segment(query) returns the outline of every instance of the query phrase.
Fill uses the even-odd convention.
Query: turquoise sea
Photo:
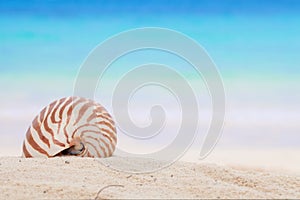
[[[223,80],[226,96],[226,118],[222,137],[218,145],[223,147],[270,148],[300,148],[300,2],[296,0],[262,1],[227,0],[223,1],[174,1],[170,3],[166,1],[81,1],[33,1],[4,1],[0,0],[0,87],[1,91],[0,118],[0,155],[18,155],[21,150],[21,144],[27,129],[36,114],[50,102],[61,97],[72,95],[74,82],[80,67],[90,52],[99,44],[108,38],[126,30],[147,27],[161,27],[175,30],[184,34],[198,42],[208,53],[218,68]],[[109,83],[118,80],[127,67],[154,61],[173,66],[181,71],[197,91],[201,91],[197,97],[201,105],[201,118],[200,125],[204,131],[210,121],[205,117],[209,116],[209,98],[200,76],[194,76],[193,71],[183,67],[183,62],[169,55],[163,55],[158,52],[144,52],[115,63],[107,75],[106,82],[108,86],[103,89],[99,87],[96,95],[99,101],[109,108],[107,99],[110,94]],[[151,87],[148,92],[141,93],[135,100],[137,105],[130,105],[137,116],[135,120],[147,124],[147,114],[149,110],[143,110],[144,105],[156,104],[149,95],[156,89]],[[174,101],[174,108],[170,103],[168,116],[172,117],[177,111],[171,110],[177,108]],[[164,97],[164,93],[158,89],[157,93],[161,95],[159,101],[165,101],[170,97]],[[196,141],[197,145],[201,143],[201,137]],[[162,137],[162,141],[173,137]],[[126,149],[126,142],[121,145]]]

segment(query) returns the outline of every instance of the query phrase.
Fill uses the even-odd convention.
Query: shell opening
[[[83,143],[81,141],[80,143],[72,146],[66,149],[65,149],[56,155],[54,156],[79,156],[85,151],[85,147]]]

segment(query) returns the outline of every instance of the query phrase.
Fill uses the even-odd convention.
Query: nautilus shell
[[[23,157],[43,157],[66,156],[71,155],[85,157],[108,157],[113,154],[117,141],[116,128],[113,120],[111,116],[104,107],[92,100],[79,97],[68,97],[53,102],[42,110],[34,119],[26,134],[26,137],[23,144]]]

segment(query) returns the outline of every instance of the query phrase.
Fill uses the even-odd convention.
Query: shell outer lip
[[[78,150],[74,151],[74,149],[72,152],[72,149],[76,146],[74,145],[73,145],[65,149],[64,149],[58,153],[53,156],[53,157],[60,156],[80,156],[84,154],[82,153],[84,153],[86,149],[84,144],[85,143],[81,142],[80,143],[81,148]]]
[[[80,146],[82,147],[78,150],[75,151],[77,152],[69,151],[70,155],[78,155],[82,154],[85,150],[85,146],[82,141],[81,143],[80,141]],[[75,146],[73,146],[68,149],[71,149],[73,147]]]

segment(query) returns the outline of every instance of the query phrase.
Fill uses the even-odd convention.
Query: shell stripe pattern
[[[108,157],[113,154],[117,142],[117,138],[115,124],[111,116],[104,107],[92,100],[80,97],[67,97],[53,102],[42,110],[34,119],[31,125],[27,131],[25,139],[23,143],[23,157],[48,157],[74,155],[84,157]]]

